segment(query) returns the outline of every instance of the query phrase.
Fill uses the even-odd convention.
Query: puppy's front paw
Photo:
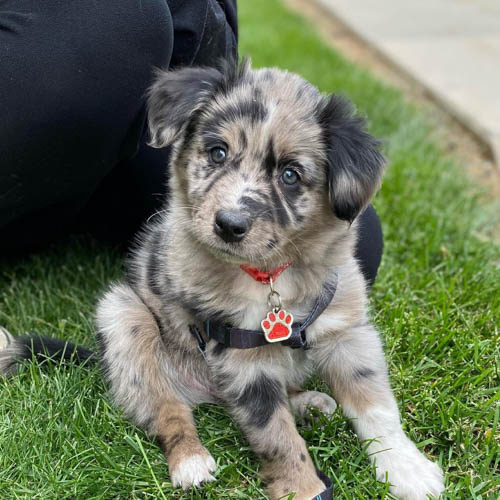
[[[183,459],[170,471],[171,480],[173,487],[182,487],[183,489],[187,489],[193,486],[198,486],[206,482],[214,481],[215,479],[212,474],[216,469],[216,463],[212,456],[207,452],[206,454],[198,454],[192,455]]]
[[[396,447],[379,452],[374,455],[377,471],[377,479],[385,482],[387,473],[390,484],[390,492],[402,500],[427,500],[429,495],[437,499],[444,489],[443,474],[439,466],[425,457],[407,437],[403,442]]]

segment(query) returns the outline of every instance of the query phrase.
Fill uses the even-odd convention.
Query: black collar
[[[241,349],[254,348],[269,344],[264,335],[263,330],[250,330],[238,328],[216,320],[208,320],[204,322],[205,335],[208,339],[212,339],[227,347]],[[321,315],[333,299],[337,289],[338,277],[336,269],[327,281],[323,283],[321,292],[307,318],[301,323],[294,323],[292,326],[292,334],[288,339],[278,343],[293,348],[307,347],[306,328],[309,326]],[[194,325],[189,325],[190,330],[197,340],[200,350],[204,353],[206,343],[198,328]]]

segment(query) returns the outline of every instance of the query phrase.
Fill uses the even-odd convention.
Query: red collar
[[[257,268],[253,267],[243,264],[240,265],[240,268],[251,276],[255,281],[265,284],[269,284],[271,279],[275,281],[280,274],[292,264],[292,262],[288,262],[278,268],[274,269],[270,271],[262,271]]]

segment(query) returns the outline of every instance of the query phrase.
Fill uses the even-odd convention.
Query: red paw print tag
[[[287,313],[285,310],[281,309],[277,311],[273,310],[268,313],[266,318],[261,322],[261,326],[264,332],[266,340],[271,343],[286,340],[291,336],[292,332],[293,317],[291,313]]]

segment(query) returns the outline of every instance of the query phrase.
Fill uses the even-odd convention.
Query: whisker
[[[161,213],[165,213],[169,210],[168,209],[165,209],[157,211],[152,214],[147,218],[146,223],[149,223],[151,219],[152,219],[158,215],[163,214]]]

